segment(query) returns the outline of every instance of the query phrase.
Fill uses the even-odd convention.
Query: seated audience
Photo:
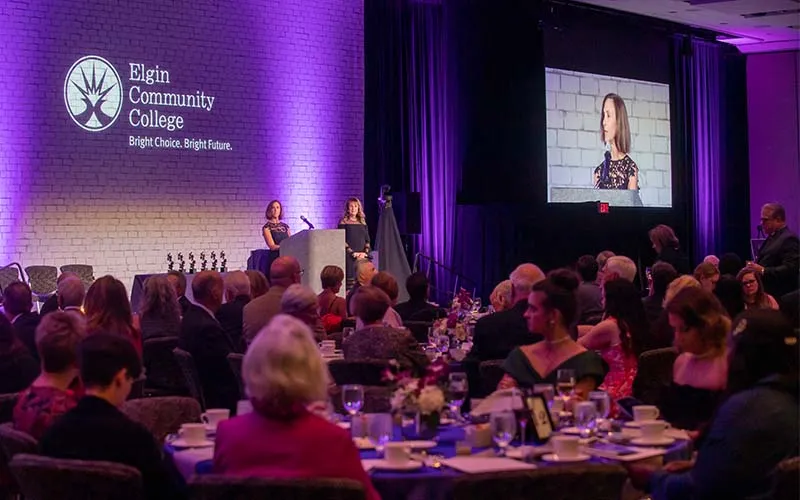
[[[273,261],[270,268],[270,287],[265,294],[257,298],[253,298],[243,309],[243,338],[248,345],[263,327],[267,325],[274,316],[280,313],[282,297],[288,287],[301,282],[302,269],[299,262],[296,258],[288,256],[280,256]]]
[[[292,316],[300,320],[312,329],[315,339],[319,342],[326,340],[327,336],[320,317],[319,312],[318,297],[310,287],[298,284],[294,284],[287,288],[281,299],[281,313]]]
[[[78,381],[77,346],[85,336],[85,323],[73,314],[58,311],[44,317],[37,329],[37,344],[41,360],[41,373],[30,386],[19,394],[13,413],[13,424],[15,429],[25,432],[39,440],[47,429],[59,418],[77,404],[80,392],[72,389]]]
[[[397,311],[392,307],[396,304],[399,293],[399,287],[395,278],[388,272],[382,271],[373,276],[370,284],[384,291],[390,299],[390,306],[385,315],[383,321],[385,326],[399,329],[403,327],[402,319]],[[357,321],[356,329],[361,327]]]
[[[253,412],[221,422],[218,427],[214,452],[213,469],[215,473],[229,476],[302,479],[307,478],[338,478],[355,480],[363,485],[368,500],[380,499],[362,465],[358,450],[353,443],[350,433],[306,409],[315,402],[328,400],[327,392],[330,381],[327,368],[307,326],[296,319],[282,314],[275,317],[253,340],[245,356],[242,367],[244,384],[253,404]]]
[[[38,364],[38,354],[36,350],[35,336],[35,332],[40,320],[40,316],[36,313],[32,312],[33,302],[31,290],[29,286],[25,283],[17,281],[10,284],[3,289],[3,306],[5,316],[13,327],[13,332],[16,337],[36,360]]]
[[[736,318],[739,314],[745,310],[744,296],[742,283],[733,276],[727,275],[722,275],[714,290],[715,295],[722,305],[731,319]]]
[[[415,339],[407,331],[385,326],[383,322],[386,312],[390,306],[390,299],[383,290],[370,285],[359,287],[354,296],[352,306],[355,310],[357,317],[364,326],[347,337],[342,344],[344,358],[350,360],[368,359],[387,360],[396,359],[403,368],[412,369],[419,373],[428,364],[428,360]]]
[[[182,311],[174,288],[166,277],[156,275],[148,278],[144,284],[144,295],[140,305],[139,318],[139,323],[143,340],[161,337],[179,337]]]
[[[798,455],[800,413],[798,399],[797,339],[788,323],[776,311],[752,310],[744,313],[733,329],[726,397],[717,411],[694,462],[671,462],[663,469],[640,462],[629,465],[629,472],[634,486],[648,491],[654,500],[773,498],[775,482],[774,470],[781,461]]]
[[[576,271],[580,277],[581,281],[576,293],[578,304],[578,325],[594,325],[600,322],[603,316],[602,293],[599,285],[596,283],[599,269],[595,258],[590,255],[584,255],[578,259],[576,266]]]
[[[657,254],[656,261],[661,261],[669,263],[675,268],[678,273],[685,274],[690,272],[690,267],[689,260],[680,249],[679,240],[674,231],[670,226],[660,224],[649,231],[648,235],[653,248]]]
[[[85,320],[82,308],[85,297],[85,288],[82,281],[78,278],[73,277],[69,277],[61,280],[57,286],[57,299],[60,310],[77,315],[81,320]]]
[[[322,291],[318,296],[319,308],[319,313],[324,327],[327,333],[333,333],[342,331],[342,322],[347,317],[346,304],[344,298],[338,296],[345,278],[343,269],[337,266],[330,265],[324,267],[320,276]]]
[[[743,297],[746,309],[779,309],[776,299],[764,291],[762,279],[760,274],[750,267],[746,267],[739,272],[737,278],[742,285],[743,293]]]
[[[419,321],[432,322],[444,316],[444,311],[435,305],[428,302],[429,294],[429,282],[427,276],[421,272],[414,272],[406,279],[406,289],[409,297],[408,301],[396,305],[394,308],[400,316],[402,321]]]
[[[476,322],[474,332],[472,348],[468,355],[468,359],[474,362],[479,362],[491,360],[505,359],[515,347],[532,344],[542,339],[542,332],[534,330],[529,330],[528,323],[524,317],[525,312],[528,308],[527,301],[533,286],[545,279],[544,274],[538,266],[527,262],[517,267],[511,274],[513,306],[507,310],[483,317]]]
[[[29,386],[34,379],[39,375],[39,364],[30,352],[18,339],[12,325],[6,317],[0,315],[0,394],[7,394],[16,393]]]
[[[361,286],[365,286],[370,284],[373,277],[378,272],[373,263],[368,260],[363,259],[356,262],[355,268],[356,278],[354,285],[349,291],[346,296],[346,305],[349,316],[356,316],[351,302],[356,290]]]
[[[603,278],[603,282],[612,281],[616,279],[622,279],[633,283],[637,274],[637,268],[635,263],[629,258],[625,256],[612,256],[607,259],[602,274]]]
[[[800,239],[787,227],[785,207],[777,203],[768,203],[762,207],[760,220],[767,238],[759,249],[756,263],[749,262],[747,266],[754,269],[760,276],[765,292],[775,297],[779,298],[800,288]]]
[[[674,329],[670,326],[669,317],[665,309],[661,314],[655,323],[651,324],[651,338],[647,348],[652,349],[668,347],[674,345]],[[693,276],[685,275],[681,275],[674,279],[668,286],[663,300],[664,309],[679,292],[686,288],[700,288],[700,284]]]
[[[728,369],[725,341],[730,327],[730,321],[725,310],[713,294],[702,290],[699,286],[682,289],[666,306],[669,322],[675,333],[675,346],[680,353],[673,365],[673,383],[660,407],[664,418],[678,428],[693,430],[703,427],[710,419],[725,388]]]
[[[656,262],[653,266],[650,273],[648,286],[649,292],[648,296],[642,299],[648,323],[653,326],[663,311],[663,305],[667,289],[671,282],[679,276],[671,264],[664,262]]]
[[[161,450],[152,434],[143,426],[129,419],[118,409],[126,400],[136,379],[141,375],[142,369],[140,357],[129,341],[113,334],[97,334],[86,337],[78,346],[78,361],[81,379],[86,393],[74,407],[52,423],[40,441],[40,450],[43,455],[58,458],[109,461],[131,466],[141,471],[145,499],[170,499],[181,498],[162,460]]]
[[[605,283],[603,297],[605,312],[603,321],[594,326],[583,327],[577,343],[588,349],[597,351],[610,368],[600,389],[607,391],[613,401],[632,395],[632,385],[637,372],[638,357],[643,351],[649,336],[649,327],[637,287],[625,280],[615,280]]]
[[[251,300],[262,296],[269,290],[269,283],[265,275],[261,271],[255,270],[246,270],[245,273],[248,277],[250,282]]]
[[[707,255],[703,260],[704,263],[708,263],[714,266],[715,268],[719,269],[719,266],[720,260],[716,255],[710,254],[712,255]]]
[[[577,311],[577,301],[575,292],[579,284],[578,278],[571,270],[559,269],[549,273],[547,278],[533,285],[533,289],[529,296],[525,317],[529,331],[539,332],[544,336],[544,340],[531,345],[516,347],[504,361],[503,368],[506,373],[500,383],[498,388],[523,387],[530,388],[539,383],[557,384],[557,370],[570,369],[575,371],[575,382],[574,395],[580,399],[586,399],[589,393],[603,383],[608,368],[602,358],[596,353],[585,348],[573,340],[570,334],[570,326],[574,321]]]
[[[243,338],[243,313],[244,307],[251,301],[251,283],[249,277],[242,271],[231,271],[224,277],[225,301],[216,313],[216,317],[223,329],[225,333],[231,341],[236,352],[244,353],[246,349],[246,345]]]
[[[202,387],[207,408],[222,408],[235,409],[239,396],[239,386],[227,360],[227,355],[235,351],[232,341],[225,333],[215,316],[222,303],[224,283],[220,275],[217,271],[202,271],[195,276],[192,282],[192,290],[195,303],[190,305],[183,317],[179,339],[180,348],[190,353],[196,366]]]
[[[112,276],[108,275],[98,279],[90,286],[85,299],[85,309],[87,320],[87,334],[92,335],[98,333],[109,333],[119,335],[129,340],[141,356],[142,348],[141,334],[138,329],[134,326],[130,303],[123,283]]]
[[[694,278],[697,279],[703,289],[709,292],[713,292],[720,278],[720,274],[718,268],[712,264],[707,262],[703,262],[696,267],[694,271]]]
[[[167,278],[172,287],[174,288],[181,311],[182,316],[192,303],[185,295],[187,286],[186,276],[181,272],[172,270],[167,272]]]
[[[605,265],[608,259],[616,255],[615,253],[609,250],[606,250],[599,253],[596,258],[596,261],[598,265],[598,275],[597,282],[599,286],[604,278],[603,274],[604,274]]]
[[[492,308],[492,312],[500,312],[512,308],[512,285],[510,279],[506,279],[497,285],[492,292],[489,299]]]
[[[721,256],[718,268],[719,268],[720,274],[724,276],[726,275],[735,277],[744,266],[742,259],[736,253],[726,253]]]
[[[58,290],[55,294],[50,296],[42,305],[39,312],[40,317],[43,317],[48,314],[56,311],[60,309],[58,301]],[[56,285],[58,286],[64,279],[71,278],[81,279],[76,273],[68,271],[60,274],[57,279]]]

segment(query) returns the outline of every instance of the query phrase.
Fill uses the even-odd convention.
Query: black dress
[[[362,252],[369,254],[371,247],[368,226],[364,223],[347,223],[344,219],[339,222],[338,229],[345,229],[346,255],[346,270],[345,268],[347,288],[350,288],[356,277],[355,268],[357,261],[353,253]]]
[[[262,227],[262,235],[264,230],[269,230],[275,244],[278,245],[289,236],[289,227],[285,222],[280,221],[276,223],[268,222]],[[272,262],[280,255],[279,250],[269,250],[269,254],[266,267],[266,276],[269,281],[269,272]]]
[[[602,163],[595,169],[594,174],[598,176],[598,180],[595,187],[599,189],[628,189],[629,181],[632,176],[638,174],[638,167],[632,159],[626,154],[621,160],[609,160],[609,173],[606,179],[601,178]]]

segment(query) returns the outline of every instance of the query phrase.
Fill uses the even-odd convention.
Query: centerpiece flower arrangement
[[[413,377],[410,371],[406,370],[397,372],[398,364],[394,360],[391,367],[384,371],[383,379],[393,385],[394,389],[391,399],[391,407],[393,412],[398,415],[409,414],[415,414],[415,427],[414,431],[417,437],[433,437],[438,430],[441,420],[441,414],[446,405],[445,388],[448,379],[449,369],[448,363],[440,358],[429,364],[422,376],[418,378]]]
[[[463,288],[461,288],[453,300],[447,317],[437,321],[434,325],[436,331],[440,334],[446,334],[462,342],[466,340],[468,335],[467,329],[467,325],[472,319],[472,312],[474,301],[470,292]]]

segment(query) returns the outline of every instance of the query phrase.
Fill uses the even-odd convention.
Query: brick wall
[[[264,246],[260,231],[267,202],[275,197],[284,201],[286,220],[295,232],[303,228],[298,215],[305,215],[321,228],[336,225],[346,197],[363,194],[363,0],[244,0],[237,2],[174,0],[129,0],[125,2],[99,2],[88,0],[45,0],[30,3],[7,3],[0,14],[0,179],[0,265],[16,259],[24,265],[86,263],[94,265],[96,275],[113,274],[130,287],[134,275],[165,270],[166,252],[226,251],[230,269],[243,268],[250,250]],[[102,56],[116,68],[127,100],[131,62],[169,70],[170,85],[142,86],[143,90],[190,93],[200,90],[215,97],[213,110],[157,108],[164,113],[184,116],[185,129],[172,132],[132,127],[127,118],[133,105],[125,101],[117,122],[102,132],[87,132],[72,122],[64,102],[64,82],[71,64],[86,55]],[[210,139],[231,142],[231,152],[129,147],[129,136]]]
[[[593,170],[603,161],[603,147],[599,132],[603,96],[609,93],[616,93],[624,99],[628,113],[631,132],[631,157],[639,167],[640,195],[645,206],[671,207],[671,184],[669,101],[669,85],[548,68],[546,72],[547,143],[548,153],[548,200],[550,196],[550,187],[593,187]]]

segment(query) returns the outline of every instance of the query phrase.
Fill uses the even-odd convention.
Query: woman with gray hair
[[[308,406],[321,400],[326,400],[329,380],[328,370],[314,341],[310,329],[301,321],[285,314],[278,314],[252,341],[244,358],[242,370],[246,391],[253,405],[254,411],[222,422],[218,426],[214,453],[213,468],[215,473],[232,476],[283,478],[339,478],[355,480],[363,485],[368,500],[380,499],[362,465],[359,454],[348,431],[341,428],[308,410]]]
[[[317,341],[325,340],[327,336],[319,314],[319,306],[318,297],[310,287],[298,284],[295,284],[288,287],[281,298],[281,312],[294,317],[302,321],[311,329]]]

